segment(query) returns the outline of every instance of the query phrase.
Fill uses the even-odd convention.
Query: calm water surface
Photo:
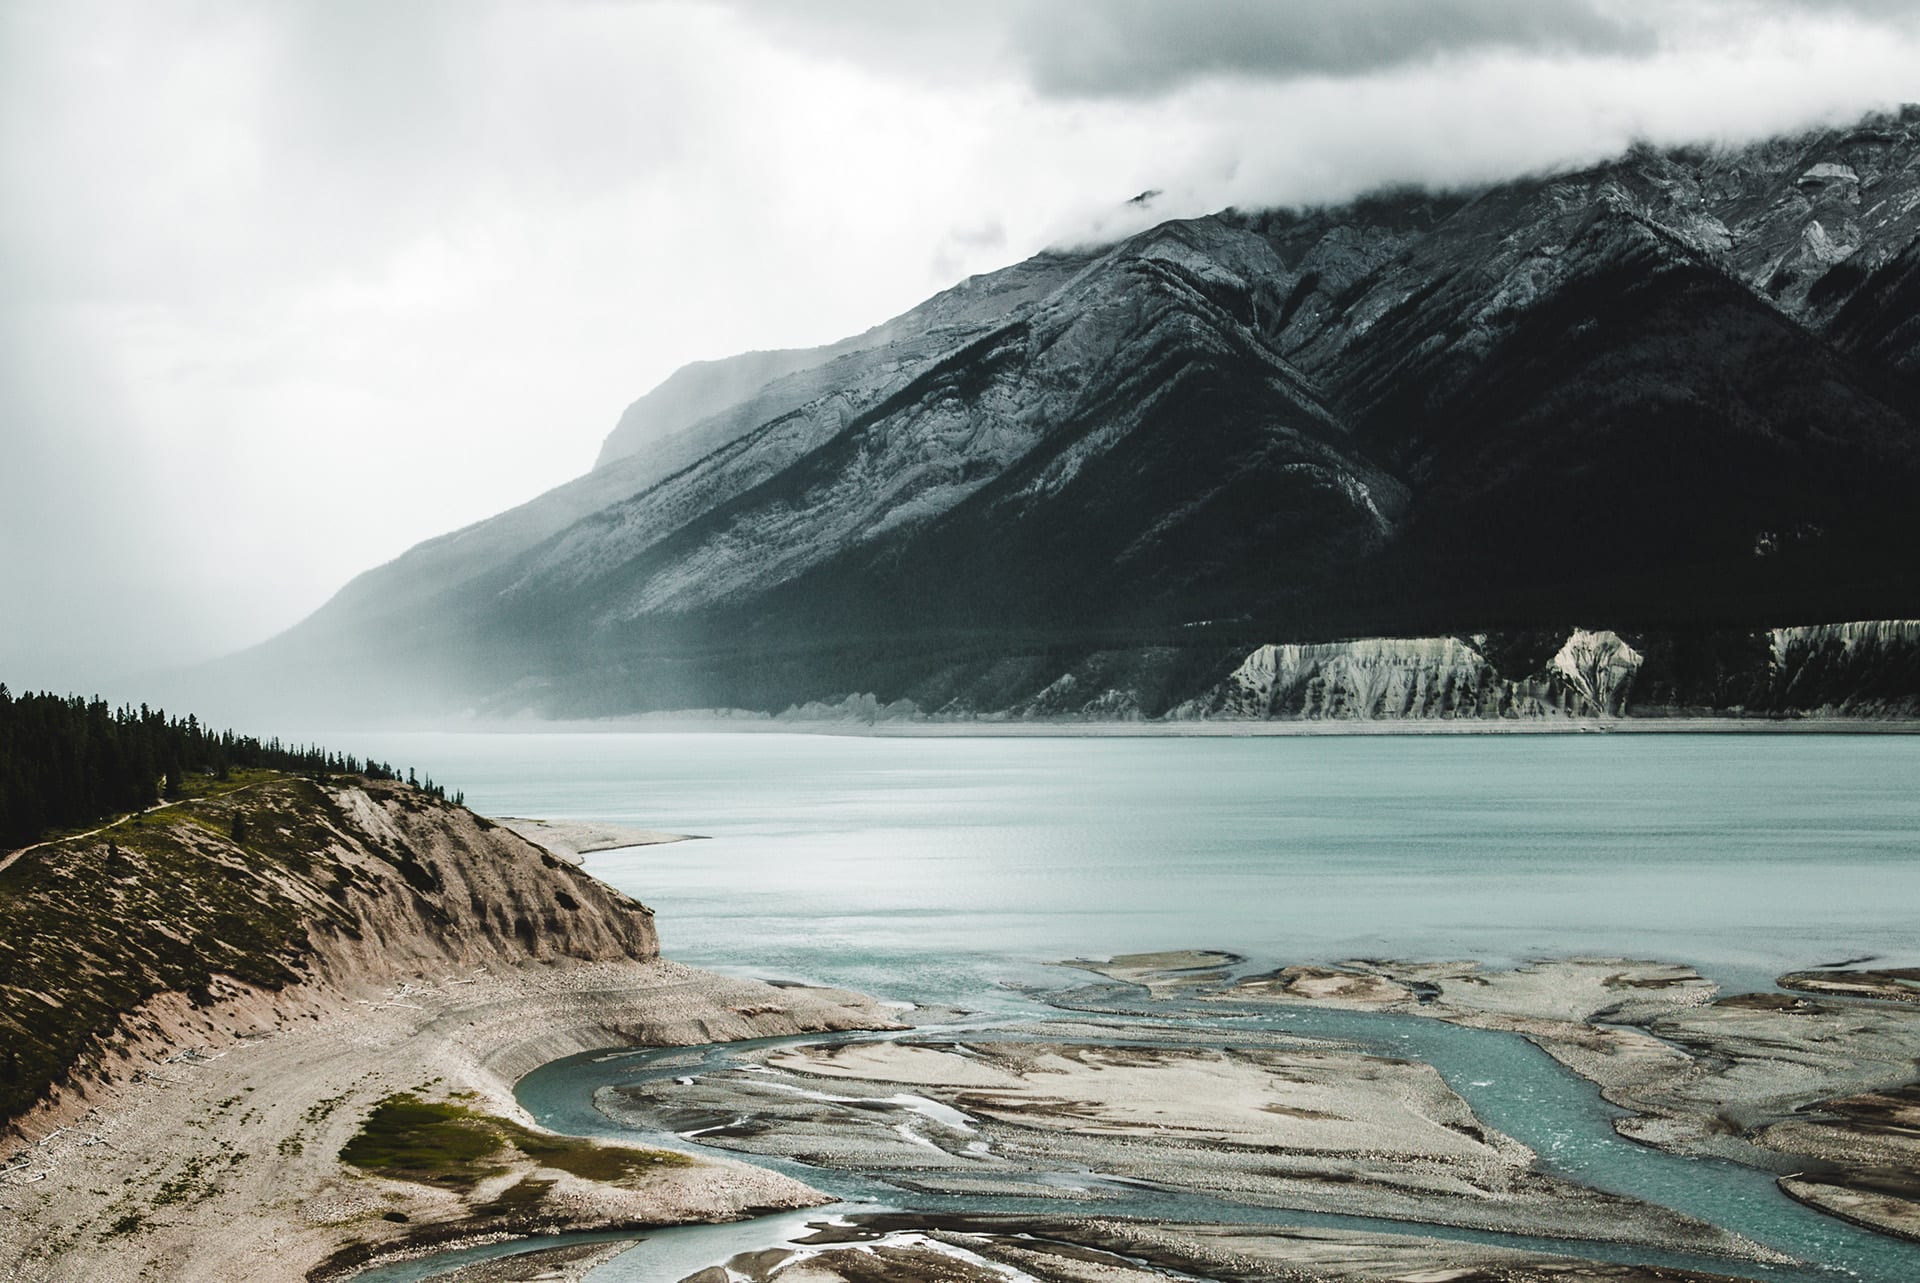
[[[1762,984],[1780,969],[1866,954],[1920,958],[1920,739],[1882,736],[1624,735],[1185,739],[881,738],[771,734],[334,734],[328,740],[430,769],[485,813],[617,821],[712,839],[589,856],[590,870],[657,908],[664,950],[685,962],[856,984],[915,1001],[952,1000],[980,977],[1077,954],[1205,945],[1277,960],[1370,956],[1507,960],[1585,952],[1625,953],[1693,962],[1729,984]]]

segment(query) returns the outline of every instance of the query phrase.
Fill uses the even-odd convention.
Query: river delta
[[[547,1128],[749,1160],[842,1200],[819,1212],[657,1232],[630,1250],[573,1244],[579,1263],[528,1262],[601,1280],[1254,1278],[1457,1279],[1854,1278],[1902,1283],[1920,1275],[1913,1182],[1920,1012],[1908,985],[1914,754],[1904,741],[1669,739],[1404,742],[872,741],[773,736],[540,737],[546,767],[509,777],[518,737],[451,737],[478,795],[529,813],[712,834],[714,842],[589,853],[586,867],[654,903],[670,953],[722,971],[858,988],[894,1004],[908,1030],[584,1055],[543,1066],[520,1080],[518,1102]],[[509,1265],[443,1258],[432,1266],[501,1274]]]

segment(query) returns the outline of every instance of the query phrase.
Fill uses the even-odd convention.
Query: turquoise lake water
[[[1375,956],[1512,960],[1591,951],[1691,961],[1727,984],[1763,984],[1782,969],[1870,954],[1920,961],[1920,738],[1881,736],[1566,735],[1201,739],[882,738],[770,734],[425,734],[332,734],[327,740],[429,769],[485,813],[615,821],[711,839],[588,856],[589,869],[656,908],[664,951],[685,962],[868,986],[911,1001],[954,1000],[954,986],[1069,955],[1212,946],[1272,960]]]
[[[590,855],[586,867],[655,907],[668,956],[733,972],[850,985],[889,998],[965,1007],[987,1022],[1040,1016],[1024,989],[1074,984],[1051,961],[1158,948],[1224,947],[1266,964],[1351,957],[1476,958],[1498,963],[1582,952],[1688,961],[1729,987],[1766,987],[1781,970],[1871,955],[1910,966],[1920,953],[1920,737],[1643,735],[1290,738],[880,738],[770,734],[424,734],[315,737],[431,771],[484,813],[598,820],[700,835],[707,839]],[[1433,1060],[1486,1120],[1525,1141],[1565,1175],[1686,1210],[1818,1263],[1816,1271],[1723,1269],[1760,1278],[1851,1277],[1890,1283],[1920,1278],[1920,1251],[1794,1206],[1761,1172],[1664,1156],[1615,1137],[1597,1094],[1520,1039],[1420,1021],[1304,1011],[1270,1019]],[[520,1096],[547,1125],[576,1132],[618,1130],[591,1108],[592,1091],[642,1063],[581,1057],[534,1073]],[[753,1236],[738,1229],[678,1231],[595,1272],[595,1280],[679,1279],[685,1261]],[[848,1197],[876,1197],[874,1189],[822,1173],[807,1177]],[[1141,1214],[1218,1214],[1217,1209],[1166,1205]]]

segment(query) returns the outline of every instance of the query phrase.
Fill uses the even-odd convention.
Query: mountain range
[[[1831,681],[1835,654],[1871,669],[1870,711],[1912,711],[1912,630],[1836,635],[1817,706],[1785,692],[1776,629],[1898,619],[1920,600],[1912,499],[1920,488],[1920,107],[1745,147],[1637,148],[1605,164],[1463,191],[1390,190],[1330,209],[1226,211],[1162,224],[1112,245],[1051,251],[957,285],[883,325],[824,348],[754,353],[687,366],[627,408],[586,476],[364,573],[297,628],[199,675],[254,701],[395,714],[598,716],[693,708],[779,709],[855,698],[945,716],[1291,715],[1222,694],[1263,646],[1340,646],[1361,638],[1451,640],[1504,682],[1549,681],[1549,698],[1518,703],[1579,712],[1845,708],[1858,692]],[[1635,656],[1633,690],[1583,694],[1558,657],[1581,634]]]

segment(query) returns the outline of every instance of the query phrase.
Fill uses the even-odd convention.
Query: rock
[[[1780,976],[1775,982],[1783,988],[1836,997],[1866,998],[1907,1003],[1920,1003],[1920,968],[1857,971],[1830,969],[1793,972]]]
[[[1592,632],[1576,629],[1552,660],[1550,666],[1581,698],[1588,708],[1603,714],[1617,715],[1625,704],[1634,678],[1644,661],[1642,656],[1611,630]]]
[[[1568,716],[1611,717],[1622,715],[1643,657],[1614,632],[1575,629],[1551,659],[1544,672],[1510,677],[1499,672],[1473,645],[1455,638],[1372,639],[1315,645],[1266,645],[1257,649],[1215,690],[1176,709],[1173,716],[1185,718],[1351,720]]]

